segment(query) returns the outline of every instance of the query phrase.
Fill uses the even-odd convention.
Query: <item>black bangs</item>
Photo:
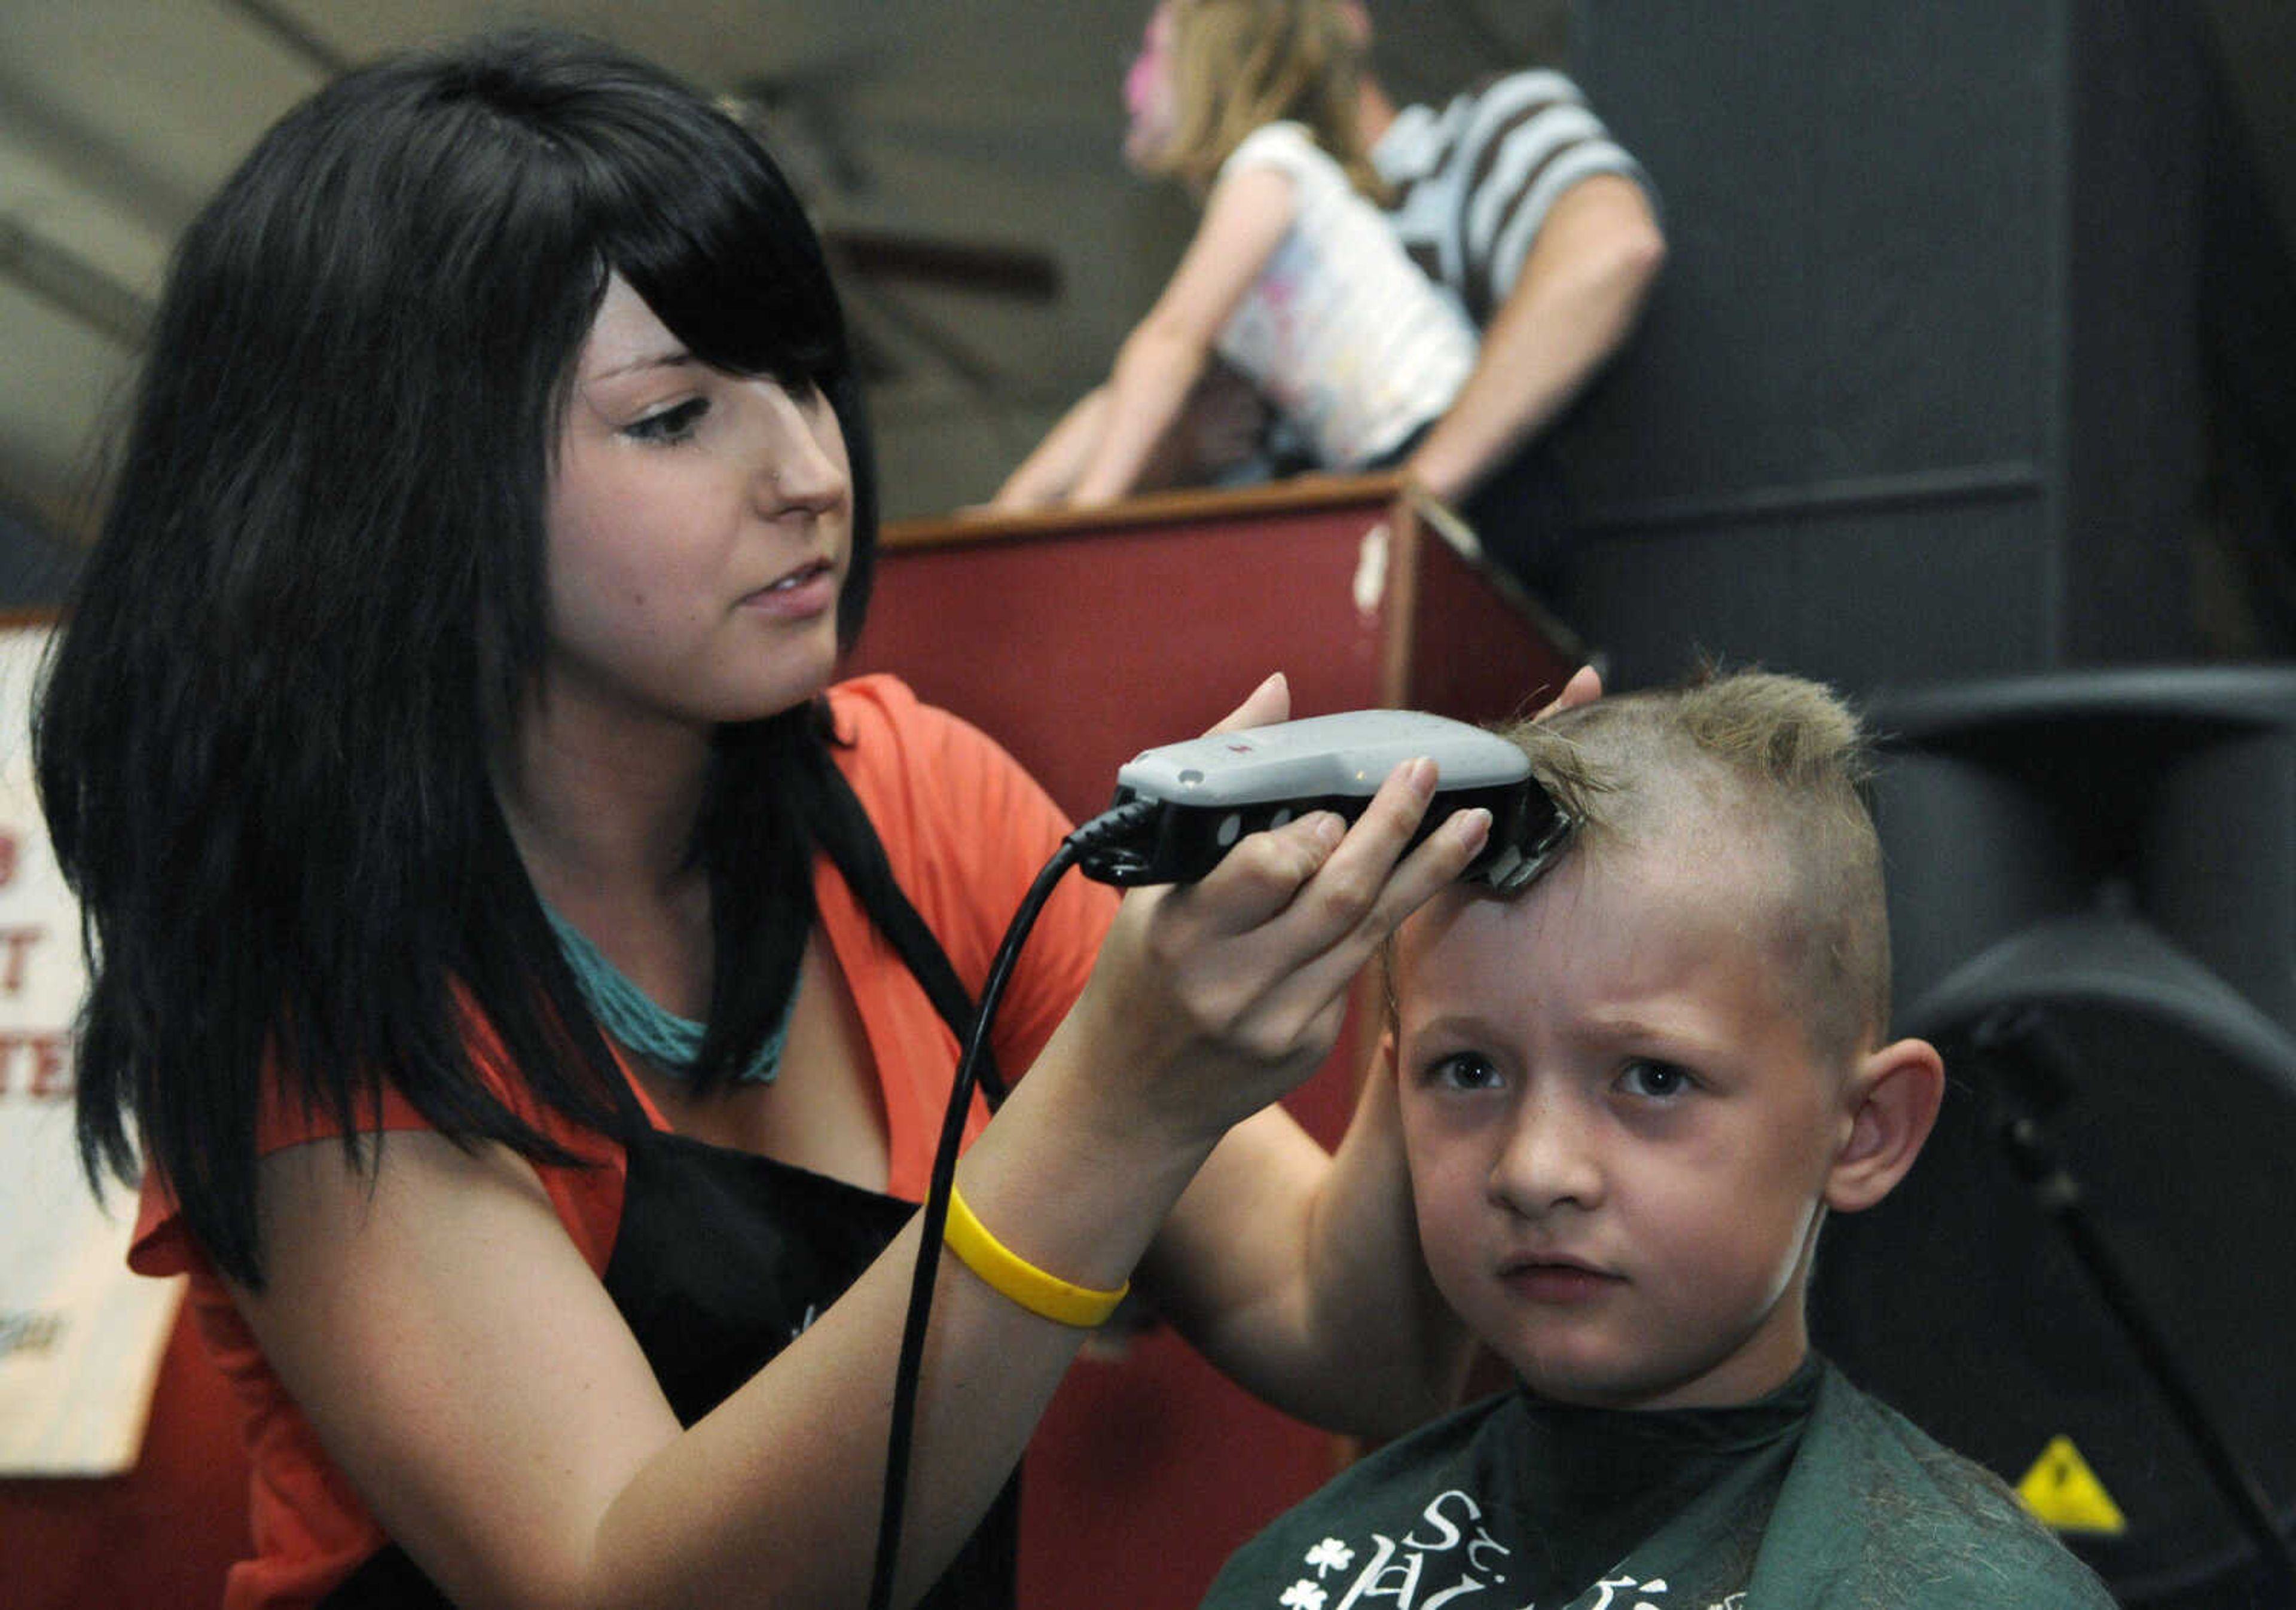
[[[613,217],[601,220],[600,251],[694,356],[727,372],[810,381],[825,388],[849,377],[850,356],[842,315],[813,226],[791,186],[766,152],[729,118],[702,107],[697,116],[715,127],[681,129],[686,138],[676,150],[623,153]],[[662,170],[658,176],[634,176],[628,159],[659,154]]]
[[[577,36],[549,29],[517,29],[479,43],[458,58],[447,97],[472,99],[553,154],[537,161],[530,144],[521,158],[536,201],[545,196],[596,274],[593,295],[603,292],[603,269],[619,273],[695,357],[727,372],[813,381],[827,390],[848,378],[851,364],[844,322],[812,224],[796,193],[762,145],[733,119],[661,69]]]

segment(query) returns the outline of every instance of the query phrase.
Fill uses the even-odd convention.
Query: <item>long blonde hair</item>
[[[1250,133],[1272,121],[1291,120],[1306,126],[1321,149],[1339,163],[1357,192],[1383,205],[1391,192],[1371,162],[1361,130],[1357,96],[1366,41],[1338,0],[1168,0],[1172,31],[1170,64],[1175,107],[1173,133],[1145,166],[1180,180],[1200,192],[1210,186],[1225,160]]]

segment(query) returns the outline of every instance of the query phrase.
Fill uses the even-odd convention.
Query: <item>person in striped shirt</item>
[[[1376,75],[1371,19],[1360,0],[1342,3],[1367,52],[1358,74],[1358,126],[1373,163],[1389,185],[1388,224],[1423,272],[1459,304],[1481,335],[1478,361],[1450,404],[1399,463],[1440,502],[1463,512],[1492,558],[1538,588],[1554,580],[1561,560],[1562,517],[1554,473],[1539,446],[1546,432],[1631,335],[1667,252],[1653,185],[1641,167],[1611,135],[1577,86],[1557,70],[1533,69],[1495,74],[1437,107],[1396,103]],[[1165,445],[1171,478],[1242,481],[1309,467],[1313,461],[1225,370],[1199,384],[1184,429]]]
[[[1457,298],[1482,335],[1478,364],[1449,408],[1417,445],[1403,466],[1440,501],[1464,511],[1496,560],[1538,583],[1556,561],[1554,494],[1536,449],[1540,438],[1631,335],[1666,252],[1652,182],[1598,119],[1576,85],[1552,69],[1509,71],[1459,94],[1442,108],[1394,104],[1372,70],[1360,77],[1360,121],[1374,163],[1394,189],[1389,222],[1421,268]],[[1357,0],[1348,3],[1367,32],[1371,23]]]

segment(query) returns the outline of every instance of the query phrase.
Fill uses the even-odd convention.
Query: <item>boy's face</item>
[[[1671,852],[1663,846],[1575,852],[1524,895],[1507,901],[1460,889],[1440,896],[1405,928],[1398,960],[1398,1072],[1421,1238],[1437,1284],[1471,1327],[1544,1397],[1595,1406],[1658,1408],[1747,1402],[1782,1384],[1808,1353],[1801,1291],[1833,1169],[1852,1131],[1845,1072],[1820,1065],[1778,990],[1757,878],[1743,856]]]

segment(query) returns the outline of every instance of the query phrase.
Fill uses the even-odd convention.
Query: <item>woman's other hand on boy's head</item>
[[[1536,714],[1532,720],[1543,720],[1562,711],[1595,702],[1601,698],[1603,691],[1600,674],[1592,665],[1582,665],[1573,672],[1555,698]]]
[[[1281,723],[1290,718],[1290,697],[1287,677],[1279,670],[1267,676],[1235,708],[1208,730],[1206,736]]]

